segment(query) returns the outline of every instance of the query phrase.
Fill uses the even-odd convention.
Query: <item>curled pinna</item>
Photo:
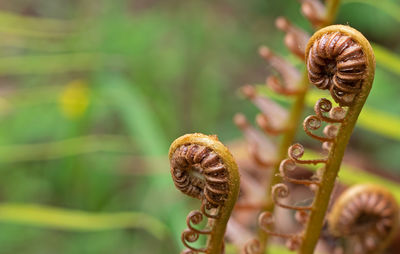
[[[356,254],[361,253],[365,254],[376,253],[383,250],[392,239],[398,228],[398,216],[399,208],[395,199],[391,193],[381,186],[369,184],[361,184],[349,188],[338,198],[333,206],[328,218],[329,227],[331,234],[345,239],[347,243],[345,247],[352,253]]]
[[[358,31],[348,26],[338,25],[332,25],[319,30],[311,37],[307,45],[305,55],[309,81],[320,89],[329,89],[333,98],[340,106],[334,106],[329,99],[321,98],[317,101],[314,107],[315,115],[308,116],[303,123],[303,128],[307,135],[316,140],[322,142],[322,147],[328,154],[322,158],[310,159],[303,159],[304,147],[300,144],[295,144],[288,148],[288,158],[282,161],[280,165],[280,174],[286,181],[307,186],[315,193],[314,199],[311,206],[303,207],[282,204],[275,198],[275,204],[282,207],[299,211],[303,211],[304,219],[301,220],[304,225],[303,229],[290,239],[296,239],[298,244],[294,245],[300,254],[309,254],[313,253],[323,226],[331,195],[340,167],[344,152],[359,115],[367,98],[373,82],[375,66],[375,58],[371,47],[367,39]],[[317,173],[310,179],[305,180],[293,179],[287,173],[296,169],[296,165],[308,165],[320,165]],[[281,185],[277,184],[272,187],[272,191]],[[288,191],[282,192],[285,196],[289,195]]]
[[[187,218],[187,224],[188,228],[182,234],[182,242],[188,249],[183,253],[197,253],[218,254],[223,252],[223,242],[226,225],[238,196],[239,190],[239,177],[238,168],[230,152],[218,139],[215,135],[207,135],[196,133],[185,135],[175,140],[171,145],[169,153],[169,157],[171,166],[171,174],[175,185],[180,191],[189,196],[199,199],[201,202],[201,207],[200,211],[192,211]],[[194,248],[188,244],[197,241],[200,234],[209,236],[206,248]],[[200,224],[204,216],[209,219],[206,229],[200,230],[191,225]]]
[[[346,32],[350,31],[354,34],[354,31],[345,26],[340,26],[341,29],[326,33],[321,34],[319,38],[315,39],[309,47],[307,58],[308,77],[311,83],[321,89],[328,89],[336,102],[343,106],[348,106],[352,104],[355,96],[360,93],[363,82],[368,74],[367,65],[368,67],[367,57],[362,45],[354,39],[355,38]]]
[[[310,82],[321,81],[317,86],[323,89],[329,89],[334,100],[339,103],[340,107],[335,107],[326,99],[319,99],[314,109],[318,118],[328,123],[327,128],[324,132],[328,139],[319,139],[324,142],[323,147],[329,152],[319,177],[320,184],[316,190],[311,213],[303,234],[304,240],[299,249],[300,253],[312,253],[318,240],[322,227],[332,191],[337,177],[345,150],[358,118],[372,87],[375,71],[375,57],[371,46],[366,38],[358,31],[348,26],[338,25],[332,25],[319,30],[311,38],[306,49],[307,66]],[[320,71],[318,75],[313,75],[318,71]]]

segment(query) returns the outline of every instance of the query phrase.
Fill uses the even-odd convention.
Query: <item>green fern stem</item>
[[[375,59],[372,48],[366,38],[359,32],[347,26],[335,25],[320,30],[313,35],[307,47],[306,56],[315,40],[328,33],[339,32],[349,36],[361,46],[366,56],[367,62],[366,76],[362,83],[362,87],[360,92],[354,99],[353,103],[349,106],[345,117],[339,129],[328,155],[327,163],[323,172],[320,186],[317,191],[314,199],[310,216],[303,235],[303,241],[299,250],[299,254],[312,254],[321,232],[325,216],[330,200],[331,195],[341,164],[345,150],[356,123],[358,117],[364,105],[372,86],[375,70]]]
[[[270,183],[267,189],[267,196],[269,200],[267,201],[263,211],[271,212],[272,213],[274,209],[274,204],[271,198],[271,187],[281,182],[281,177],[280,179],[279,172],[280,162],[286,158],[288,149],[291,144],[292,144],[296,134],[297,128],[301,120],[302,112],[304,111],[305,103],[305,99],[308,91],[309,83],[307,75],[307,71],[304,71],[300,85],[301,92],[297,95],[293,104],[291,107],[289,119],[287,124],[288,128],[287,132],[283,136],[279,146],[277,161],[274,165]],[[326,7],[327,5],[325,20],[321,26],[322,27],[327,26],[333,23],[336,17],[340,4],[340,0],[327,0]],[[266,251],[268,239],[268,235],[264,230],[259,230],[260,253],[264,253]]]
[[[188,228],[182,234],[182,243],[188,248],[182,253],[195,253],[218,254],[223,253],[224,245],[224,237],[227,224],[239,194],[240,178],[237,164],[227,147],[222,144],[215,135],[206,135],[199,133],[187,134],[176,139],[171,145],[169,153],[169,157],[171,165],[171,175],[175,185],[181,192],[187,195],[201,200],[202,205],[200,210],[192,211],[188,216],[186,220]],[[208,238],[206,247],[200,249],[190,246],[190,243],[197,241],[200,235],[204,235]],[[194,229],[192,225],[199,225],[205,216],[208,221],[206,228],[202,230]]]

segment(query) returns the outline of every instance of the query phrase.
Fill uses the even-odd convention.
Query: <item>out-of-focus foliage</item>
[[[0,207],[0,218],[2,221],[13,222],[24,225],[36,225],[56,229],[62,229],[70,231],[100,231],[114,229],[142,228],[147,231],[160,240],[164,238],[167,231],[166,226],[156,219],[145,214],[141,213],[128,212],[122,213],[91,213],[80,211],[72,211],[65,209],[58,209],[26,204],[25,205],[15,204],[2,204]]]
[[[187,212],[193,207],[189,198],[182,197],[174,188],[170,176],[166,156],[169,142],[186,132],[216,133],[225,143],[241,136],[231,121],[233,114],[240,111],[253,116],[257,110],[238,95],[237,88],[245,83],[261,83],[267,72],[262,61],[257,55],[257,47],[265,43],[297,64],[281,43],[283,35],[274,28],[274,19],[279,15],[285,15],[298,25],[309,30],[308,24],[300,14],[298,0],[268,1],[264,0],[242,1],[227,0],[216,2],[192,0],[186,1],[128,0],[76,1],[27,1],[18,0],[0,2],[0,198],[0,253],[177,253],[181,247],[179,240]],[[393,125],[400,115],[400,102],[397,97],[400,92],[398,17],[393,14],[399,3],[388,0],[379,2],[380,11],[376,15],[373,1],[345,1],[340,10],[338,23],[348,23],[360,30],[375,43],[378,67],[374,86],[367,104],[370,113],[365,112],[365,123],[376,127],[367,129],[361,122],[349,148],[365,155],[376,164],[395,172],[400,168],[398,133]]]

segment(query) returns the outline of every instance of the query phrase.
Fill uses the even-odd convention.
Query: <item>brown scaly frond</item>
[[[301,159],[302,147],[298,146],[292,147],[290,160],[287,160],[285,164],[280,165],[279,161],[285,160],[286,152],[295,137],[297,127],[301,120],[301,116],[304,108],[305,97],[308,89],[307,70],[302,74],[297,68],[280,56],[274,53],[268,48],[264,46],[259,48],[259,53],[275,71],[278,75],[271,75],[266,79],[266,83],[270,90],[281,95],[292,97],[293,102],[286,114],[279,114],[279,110],[273,110],[277,105],[267,102],[271,106],[269,111],[260,107],[260,103],[253,100],[257,95],[255,88],[247,85],[242,90],[249,99],[260,108],[262,114],[258,114],[256,118],[256,122],[261,129],[268,135],[280,135],[280,142],[277,150],[276,163],[272,166],[271,175],[266,193],[265,206],[261,211],[267,211],[271,213],[274,209],[270,187],[281,182],[279,173],[286,181],[297,184],[304,184],[313,191],[317,190],[320,183],[320,174],[317,174],[309,180],[297,179],[290,177],[285,173],[290,170],[294,170],[296,164],[313,163],[317,163],[326,164],[326,158],[317,159],[313,161]],[[335,107],[334,110],[328,110],[333,117],[322,112],[316,111],[316,116],[311,117],[304,123],[304,127],[309,135],[323,142],[323,146],[324,150],[329,150],[336,133],[336,125],[341,122],[336,120],[340,115],[346,113]],[[285,44],[292,53],[303,61],[307,59],[306,53],[306,47],[310,37],[308,33],[299,28],[283,17],[279,17],[276,21],[277,28],[285,32],[285,36],[284,40]],[[316,28],[328,25],[332,23],[337,11],[338,1],[334,0],[327,2],[327,7],[318,1],[310,0],[302,0],[302,12]],[[264,253],[268,239],[268,235],[261,229],[258,240],[251,241],[245,249],[252,250],[252,253]],[[329,122],[331,126],[326,126],[323,131],[323,137],[313,132],[320,128],[322,121]],[[300,236],[296,236],[292,238],[291,248],[294,248],[299,245]],[[309,212],[301,211],[295,214],[304,219]],[[286,115],[286,117],[278,120],[280,121],[274,124],[274,119],[278,119],[279,115]],[[334,122],[326,121],[331,118],[334,119]],[[318,172],[322,172],[323,168]]]
[[[228,220],[239,193],[239,177],[237,165],[229,151],[215,136],[212,136],[197,133],[185,135],[175,140],[171,145],[169,155],[171,167],[171,175],[175,185],[182,193],[201,200],[201,209],[190,212],[186,220],[188,228],[182,232],[182,242],[188,248],[182,253],[197,253],[218,254],[223,252],[224,244],[224,234]],[[207,246],[203,248],[195,248],[189,244],[198,241],[200,235],[204,235],[208,236]],[[195,228],[193,225],[198,225],[203,221],[204,215],[208,220],[206,228],[201,230]]]
[[[332,191],[345,149],[358,117],[371,88],[374,74],[375,63],[372,49],[368,42],[358,31],[346,26],[335,25],[319,30],[310,40],[307,47],[306,57],[309,81],[318,88],[329,90],[334,100],[339,103],[339,107],[333,107],[331,102],[327,98],[322,98],[317,101],[314,108],[315,114],[305,118],[303,125],[305,132],[312,138],[322,142],[322,148],[328,152],[327,157],[318,159],[303,159],[304,149],[301,144],[295,144],[288,148],[288,159],[283,160],[280,167],[281,176],[289,182],[306,185],[316,194],[311,206],[301,207],[281,204],[275,197],[275,204],[282,207],[299,211],[309,211],[307,216],[300,216],[305,225],[295,239],[299,240],[299,244],[295,245],[300,253],[312,254],[320,234]],[[289,178],[286,172],[295,170],[297,164],[324,164],[317,175],[311,180],[298,180]],[[272,187],[272,193],[277,187],[281,192],[281,197],[288,197],[288,188],[284,188],[282,184],[278,184]],[[376,195],[368,199],[368,210],[378,204]],[[369,239],[367,249],[376,246]],[[323,136],[314,132],[321,129],[324,124],[325,126],[322,132]],[[352,216],[343,217],[346,223],[350,222]]]
[[[399,210],[397,202],[391,193],[383,187],[377,185],[367,184],[362,184],[351,187],[341,194],[334,204],[328,217],[329,229],[333,236],[342,238],[346,242],[344,248],[356,254],[370,254],[380,252],[386,247],[393,238],[398,228],[398,214]]]

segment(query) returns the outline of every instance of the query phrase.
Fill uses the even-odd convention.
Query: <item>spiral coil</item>
[[[186,249],[182,253],[188,254],[209,253],[220,253],[224,248],[224,233],[226,228],[226,224],[238,196],[240,179],[238,171],[237,165],[229,151],[218,139],[216,135],[206,135],[198,133],[184,135],[176,139],[171,145],[169,155],[171,170],[170,170],[173,181],[177,189],[189,196],[201,200],[201,206],[199,210],[190,211],[186,219],[187,228],[182,232],[181,239]],[[208,240],[206,246],[202,248],[193,247],[191,244],[199,240],[200,236],[206,236]],[[204,221],[208,221],[203,229],[199,229],[200,224]]]
[[[215,208],[223,204],[226,199],[229,192],[228,181],[228,173],[226,167],[218,155],[209,148],[207,147],[196,144],[186,144],[177,148],[173,154],[171,160],[171,172],[175,186],[182,192],[192,197],[199,199],[205,198],[207,202],[206,204],[207,208]]]
[[[310,49],[307,60],[308,75],[310,82],[320,89],[328,89],[336,102],[343,106],[348,106],[352,104],[355,96],[361,91],[362,82],[366,75],[367,60],[361,46],[350,37],[339,32],[335,32],[325,34],[315,41]]]
[[[336,236],[344,238],[348,243],[346,247],[351,249],[352,253],[359,254],[363,253],[367,254],[376,252],[387,244],[391,239],[398,226],[398,205],[391,193],[382,187],[374,185],[357,185],[346,190],[338,199],[333,206],[332,210],[328,217],[329,227],[331,233]]]
[[[316,102],[314,107],[315,115],[307,116],[303,123],[303,127],[306,133],[312,138],[318,141],[322,142],[322,148],[329,150],[335,140],[338,130],[346,115],[346,110],[341,107],[333,107],[331,102],[327,99],[323,98]],[[301,184],[309,187],[311,191],[315,192],[321,185],[321,172],[319,172],[310,179],[296,179],[289,176],[288,173],[295,170],[298,165],[314,165],[327,163],[327,158],[309,159],[303,159],[305,151],[301,144],[294,144],[288,148],[288,158],[282,161],[279,168],[280,176],[288,182],[296,184]],[[291,205],[282,203],[280,200],[286,198],[290,195],[288,186],[284,183],[280,183],[272,186],[272,195],[274,204],[282,208],[295,210],[296,214],[295,218],[300,224],[305,225],[308,220],[309,214],[312,209],[312,205],[304,206]],[[303,231],[296,234],[289,234],[274,232],[268,228],[273,222],[272,214],[268,213],[264,213],[260,215],[259,222],[260,228],[269,235],[285,238],[287,247],[292,250],[296,250],[301,244],[303,237]],[[248,243],[247,250],[257,250],[257,240]],[[313,132],[320,130],[323,126],[325,122],[325,126],[322,132],[324,136],[317,135]],[[324,166],[320,170],[324,171]],[[256,252],[247,252],[250,253],[258,253]]]

